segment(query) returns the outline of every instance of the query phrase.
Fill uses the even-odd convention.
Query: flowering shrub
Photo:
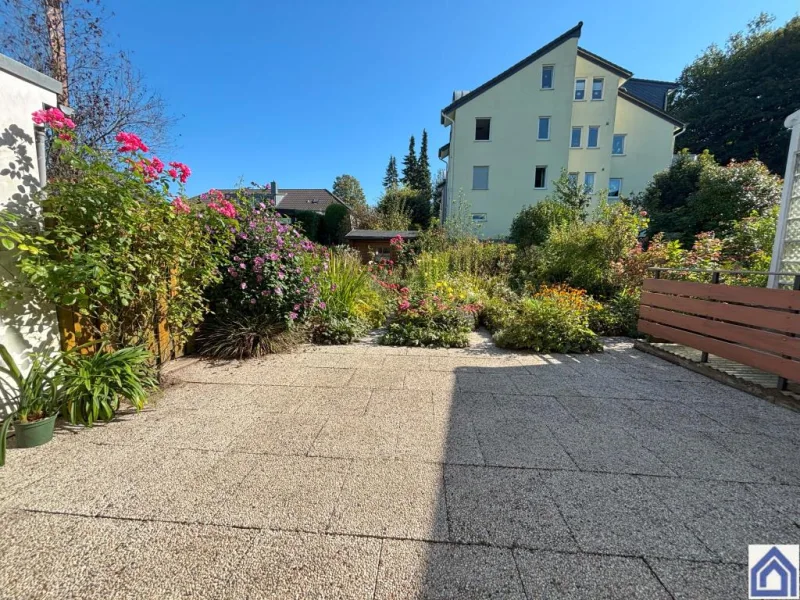
[[[239,216],[240,222],[227,264],[223,265],[221,282],[216,286],[211,294],[214,312],[219,315],[235,314],[268,315],[275,322],[289,326],[296,322],[303,321],[310,312],[319,307],[318,273],[328,265],[324,262],[306,269],[305,256],[316,252],[315,246],[293,227],[280,222],[279,217],[272,208],[262,203],[243,210]],[[213,202],[218,208],[211,208],[223,214],[236,214],[234,205],[228,200],[220,199],[212,192]]]
[[[393,321],[389,325],[386,332],[378,339],[379,343],[386,345],[452,347],[467,347],[469,340],[469,333],[475,328],[480,307],[476,305],[457,306],[444,300],[435,294],[412,294],[408,288],[400,288],[397,303],[397,312]]]
[[[598,303],[590,312],[589,326],[592,331],[603,336],[621,336],[636,337],[638,333],[638,319],[641,288],[625,288],[603,303]]]
[[[23,277],[22,281],[3,282],[3,297],[20,296],[26,286],[39,294],[39,299],[86,316],[81,325],[91,336],[108,338],[116,348],[147,342],[154,322],[164,319],[173,340],[179,343],[190,335],[206,310],[205,287],[219,279],[217,264],[226,257],[236,222],[220,213],[201,208],[192,210],[181,195],[182,180],[164,172],[164,163],[155,156],[146,156],[149,147],[134,133],[120,132],[115,136],[120,145],[115,156],[98,153],[79,143],[71,134],[74,123],[55,108],[33,113],[33,121],[48,128],[53,141],[54,156],[68,176],[53,178],[42,195],[35,198],[48,227],[7,214],[0,221],[0,238],[7,249],[14,249],[16,266]]]
[[[539,352],[554,352],[569,353],[602,351],[602,346],[596,335],[589,327],[590,312],[596,308],[596,303],[583,291],[564,285],[543,287],[532,296],[523,298],[514,306],[512,315],[504,322],[502,327],[493,337],[498,346],[509,348],[530,349]]]

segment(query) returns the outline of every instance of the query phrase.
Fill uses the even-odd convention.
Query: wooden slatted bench
[[[786,380],[800,381],[800,291],[733,286],[653,278],[645,280],[641,297],[638,327],[641,332],[666,341],[680,344],[702,351],[704,359],[711,354],[762,370],[779,376],[779,388],[785,388]]]

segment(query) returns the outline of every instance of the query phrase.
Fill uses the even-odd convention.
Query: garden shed
[[[389,242],[394,238],[401,237],[405,240],[415,239],[419,232],[407,230],[375,230],[353,229],[345,237],[350,247],[359,251],[361,255],[363,263],[367,263],[373,260],[388,259],[395,259],[394,250]]]

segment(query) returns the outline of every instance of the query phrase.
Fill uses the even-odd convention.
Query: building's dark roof
[[[618,97],[626,100],[655,115],[662,118],[676,126],[681,128],[685,127],[685,123],[684,123],[668,114],[662,110],[648,103],[633,95],[622,87],[618,91]]]
[[[632,76],[632,72],[593,53],[583,48],[579,47],[577,53],[577,55],[592,63],[597,65],[623,78],[629,78]]]
[[[278,188],[276,210],[281,211],[305,211],[324,212],[328,205],[339,203],[349,208],[343,201],[326,189],[286,189]],[[271,192],[267,190],[250,188],[245,188],[241,190],[250,198],[266,202],[272,198]],[[219,189],[225,196],[230,197],[236,195],[239,190],[235,189]],[[193,201],[202,201],[202,197],[198,196],[191,199]]]
[[[346,204],[326,189],[278,189],[278,201],[276,207],[279,211],[284,210],[324,212],[327,207],[332,204]]]
[[[631,78],[623,84],[623,88],[632,95],[652,105],[661,110],[665,110],[667,97],[668,93],[678,87],[676,83],[663,81],[651,80],[636,78]]]
[[[382,240],[389,240],[398,236],[400,236],[405,239],[410,239],[415,238],[419,235],[419,231],[385,230],[374,230],[354,229],[345,235],[346,239]]]
[[[448,113],[463,105],[521,70],[563,43],[568,39],[580,37],[583,22],[581,20],[577,25],[560,36],[539,49],[524,59],[480,86],[459,98],[442,110],[443,113]]]

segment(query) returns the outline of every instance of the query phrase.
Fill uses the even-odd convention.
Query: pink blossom
[[[242,290],[246,289],[247,287],[247,286],[246,282],[242,282],[240,286]]]
[[[290,312],[289,315],[290,319],[292,320],[296,320],[298,317],[298,313],[294,312]]]
[[[320,301],[319,303],[319,307],[324,310],[326,307],[327,306],[325,302],[324,301]]]
[[[186,165],[180,162],[174,161],[168,164],[173,168],[169,172],[170,176],[174,178],[178,178],[181,183],[186,183],[187,179],[191,174],[191,169]],[[176,171],[174,175],[173,175],[172,171]]]
[[[251,304],[256,304],[256,300],[255,298],[251,298],[250,301]]]
[[[148,148],[137,135],[127,132],[119,132],[114,139],[121,144],[116,151],[123,153],[140,151],[143,152],[149,152]]]
[[[63,112],[57,108],[50,108],[35,111],[32,115],[33,123],[40,125],[47,125],[57,130],[66,129],[75,129],[75,124],[72,120],[65,116]]]
[[[187,214],[191,212],[190,206],[179,196],[176,196],[171,203],[174,211],[175,212],[181,214]]]

